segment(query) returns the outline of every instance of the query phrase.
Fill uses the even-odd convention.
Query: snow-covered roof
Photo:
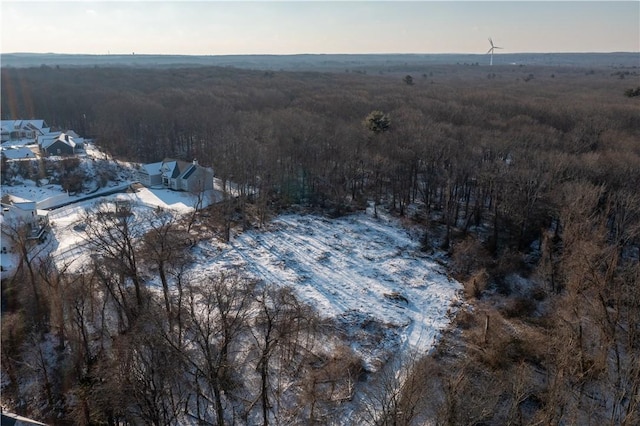
[[[15,195],[11,194],[7,194],[7,195],[12,203],[14,204],[29,203],[35,203],[35,201]]]
[[[58,136],[51,139],[44,137],[38,141],[43,149],[46,149],[58,141],[70,146],[70,147],[75,148],[77,144],[73,139],[73,138],[68,135],[64,133],[60,133]]]
[[[188,179],[200,166],[195,162],[192,163],[180,160],[166,158],[161,162],[141,165],[141,170],[149,175],[161,174],[164,178],[179,179]]]
[[[36,209],[36,202],[32,200],[27,199],[10,194],[5,195],[8,199],[10,205],[16,208],[27,211]],[[4,205],[4,199],[3,202]]]
[[[162,173],[162,170],[163,162],[157,162],[155,163],[147,164],[143,164],[140,166],[143,172],[151,176],[152,175],[158,175]]]
[[[5,147],[3,146],[2,150],[2,154],[8,159],[12,159],[11,160],[15,159],[34,158],[36,157],[32,150],[23,146],[15,146]]]
[[[48,127],[44,120],[38,119],[33,120],[1,120],[0,125],[4,128],[11,128],[9,129],[21,128],[27,125],[31,125],[39,129],[42,129]]]
[[[162,169],[163,176],[171,178],[173,178],[177,177],[178,166],[177,168],[178,163],[176,160],[170,161],[165,160],[162,164]]]
[[[59,132],[50,132],[46,134],[39,136],[38,136],[37,140],[38,144],[42,146],[43,145],[48,141],[57,139],[62,133],[62,132],[57,131]]]
[[[44,120],[36,119],[38,120],[1,120],[0,126],[3,132],[11,132],[17,129],[31,128],[36,129],[44,133],[48,133],[50,129]]]
[[[23,203],[34,202],[34,201],[15,195],[11,194],[7,194],[7,196],[13,204],[14,203]]]

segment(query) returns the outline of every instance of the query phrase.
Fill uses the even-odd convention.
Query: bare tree
[[[426,364],[417,359],[417,354],[402,354],[389,360],[384,366],[371,380],[363,390],[362,395],[362,419],[366,424],[380,426],[392,426],[411,425],[419,418],[425,415],[425,396],[422,392],[426,385],[425,381],[430,371],[424,368]]]
[[[144,294],[144,283],[140,273],[138,262],[138,240],[142,237],[143,231],[142,225],[131,210],[131,206],[127,203],[116,202],[115,204],[101,203],[93,210],[85,214],[83,220],[86,225],[85,230],[90,247],[97,257],[96,264],[101,272],[100,276],[107,287],[122,305],[128,307],[129,314],[134,314],[146,304],[147,299]],[[127,279],[133,284],[136,305],[135,309],[129,304],[126,295]],[[114,279],[117,283],[117,295],[113,288]]]
[[[173,270],[179,269],[185,264],[189,262],[189,243],[190,239],[187,231],[182,230],[179,225],[176,216],[171,212],[157,208],[147,218],[148,229],[142,238],[142,244],[141,249],[146,261],[153,263],[158,273],[162,286],[166,312],[171,325],[174,310],[169,286],[169,276]]]
[[[309,314],[309,308],[301,304],[295,297],[291,290],[287,288],[276,288],[264,285],[257,296],[257,307],[258,311],[251,329],[257,350],[257,358],[256,369],[259,374],[259,397],[262,421],[264,425],[270,424],[273,418],[277,418],[281,408],[282,389],[278,386],[280,381],[273,382],[274,376],[273,366],[274,360],[278,360],[278,371],[282,373],[295,365],[297,350],[301,342],[305,340],[310,323],[313,319]]]
[[[2,224],[2,238],[6,238],[10,241],[8,245],[18,254],[18,263],[16,271],[12,279],[12,285],[22,287],[20,280],[25,278],[28,283],[31,290],[31,296],[24,301],[32,299],[32,308],[34,311],[33,319],[37,322],[42,321],[42,315],[45,313],[41,293],[39,276],[37,272],[40,264],[42,255],[47,249],[46,245],[42,244],[38,244],[38,239],[34,239],[34,225],[18,219],[5,219]]]
[[[170,335],[166,338],[188,367],[189,374],[192,378],[192,387],[195,394],[195,413],[189,414],[202,421],[209,421],[205,407],[212,407],[217,425],[222,425],[229,421],[231,398],[231,393],[237,384],[233,372],[238,369],[235,351],[239,350],[242,333],[247,330],[249,314],[254,295],[253,290],[255,283],[232,274],[224,275],[209,277],[201,283],[188,283],[185,287],[187,293],[188,303],[186,315],[186,334],[192,343],[189,347],[182,347],[182,342],[176,342]]]

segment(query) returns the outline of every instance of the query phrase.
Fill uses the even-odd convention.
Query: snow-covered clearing
[[[373,368],[393,351],[410,349],[422,352],[429,351],[442,329],[448,325],[451,306],[457,304],[461,285],[448,277],[438,264],[421,253],[418,242],[403,228],[391,219],[380,219],[361,213],[337,219],[330,219],[318,216],[293,214],[281,216],[274,220],[266,231],[250,231],[237,236],[227,246],[213,243],[200,243],[198,263],[193,267],[194,275],[202,275],[228,269],[240,270],[268,283],[291,287],[301,299],[318,310],[321,316],[335,318],[342,324],[354,350]]]

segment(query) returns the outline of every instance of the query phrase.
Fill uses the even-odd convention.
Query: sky
[[[506,53],[539,52],[640,52],[640,1],[634,1],[439,1],[253,1],[102,1],[0,1],[1,22],[0,45],[2,53],[20,52],[98,54],[177,54],[200,55],[337,53],[485,53],[490,47],[488,37]]]

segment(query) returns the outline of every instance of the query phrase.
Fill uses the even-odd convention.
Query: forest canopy
[[[212,67],[157,69],[125,68],[35,68],[2,70],[2,119],[39,118],[60,129],[72,129],[118,159],[149,163],[171,156],[213,167],[216,176],[244,188],[232,206],[215,206],[211,214],[231,219],[234,213],[305,205],[338,215],[374,203],[422,227],[424,250],[445,249],[451,273],[465,285],[465,294],[479,309],[459,316],[457,326],[463,331],[458,340],[445,340],[439,352],[415,363],[413,388],[403,388],[388,410],[372,417],[378,421],[420,408],[443,424],[537,424],[578,423],[595,415],[612,424],[637,424],[640,381],[640,286],[640,97],[627,94],[639,85],[636,70],[622,78],[616,69],[530,66],[495,66],[435,65],[424,69],[398,70],[376,74],[257,71]],[[224,314],[215,297],[222,293],[233,302],[229,333],[258,333],[263,358],[255,371],[267,378],[272,352],[288,360],[296,355],[268,339],[269,326],[283,334],[281,342],[296,342],[302,336],[316,336],[316,318],[287,293],[257,288],[253,282],[235,282],[237,277],[217,277],[209,288],[185,285],[185,289],[211,302],[211,313]],[[174,335],[166,336],[163,323],[152,322],[158,333],[144,337],[144,293],[122,301],[124,329],[113,358],[95,359],[78,347],[76,398],[87,405],[55,415],[53,390],[48,389],[49,415],[78,419],[96,418],[103,422],[136,418],[116,409],[123,400],[90,400],[91,392],[105,392],[125,399],[127,386],[103,380],[97,367],[127,353],[128,345],[142,345],[148,352],[133,353],[147,369],[166,354],[185,355],[172,349]],[[212,387],[201,394],[212,399],[219,425],[229,419],[220,394],[232,388],[222,361],[211,365],[204,354],[190,371]],[[78,308],[86,290],[108,281],[109,264],[103,263],[92,277],[70,277]],[[24,310],[3,319],[3,347],[15,351],[18,331],[7,334],[5,324],[20,323]],[[249,326],[243,322],[249,298],[264,311],[260,321]],[[196,318],[187,318],[183,326],[206,344],[208,337]],[[350,375],[359,375],[359,367],[345,348],[333,361],[346,363]],[[536,284],[525,292],[512,285],[514,273]],[[412,395],[429,395],[441,408],[428,410],[429,402],[412,400]],[[454,344],[464,347],[465,361],[446,353]],[[138,292],[135,258],[126,265]],[[166,301],[169,325],[181,324]],[[184,398],[182,383],[164,383]],[[261,414],[267,424],[269,403],[264,395]],[[150,378],[141,372],[137,390]],[[414,424],[416,416],[400,424]]]

